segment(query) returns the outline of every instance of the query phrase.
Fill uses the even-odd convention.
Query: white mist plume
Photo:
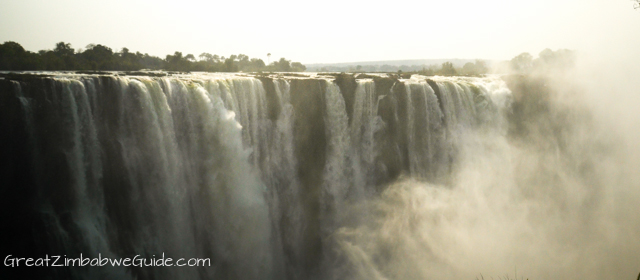
[[[640,183],[640,147],[636,144],[640,131],[640,114],[636,111],[640,100],[640,86],[637,77],[640,67],[628,59],[630,54],[612,55],[595,52],[582,52],[574,70],[567,72],[541,71],[531,74],[550,95],[545,97],[524,96],[528,102],[540,102],[545,104],[527,104],[536,107],[521,121],[527,133],[517,135],[505,124],[494,130],[469,132],[462,137],[459,165],[455,167],[451,186],[434,185],[409,178],[391,184],[380,197],[353,206],[347,216],[359,216],[360,222],[344,226],[332,236],[340,246],[340,255],[348,261],[337,275],[358,279],[488,279],[500,277],[538,279],[635,279],[640,271]],[[524,94],[541,94],[527,87]],[[522,108],[506,106],[505,112]],[[610,50],[628,50],[628,45]]]

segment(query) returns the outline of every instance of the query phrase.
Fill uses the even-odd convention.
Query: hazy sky
[[[226,56],[240,53],[266,60],[266,53],[272,53],[272,59],[281,57],[305,63],[319,63],[401,59],[460,58],[509,59],[523,52],[530,52],[535,56],[545,48],[565,48],[588,52],[609,51],[613,45],[616,52],[623,52],[631,58],[640,59],[640,10],[634,10],[631,0],[549,0],[527,1],[508,0],[410,1],[285,1],[197,1],[193,0],[171,1],[116,0],[106,1],[74,0],[0,0],[0,42],[16,41],[28,50],[53,49],[55,42],[64,41],[79,49],[91,43],[102,44],[117,50],[124,48],[162,57],[175,51],[197,55],[204,52]]]

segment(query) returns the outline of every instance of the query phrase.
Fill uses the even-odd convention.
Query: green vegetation
[[[528,53],[523,53],[513,58],[509,63],[510,73],[525,74],[541,72],[556,71],[562,71],[575,67],[576,55],[574,51],[565,49],[560,49],[555,52],[549,49],[546,49],[539,53],[539,57],[534,60],[532,55]]]
[[[539,74],[543,73],[552,74],[558,72],[562,72],[575,66],[576,56],[575,51],[564,49],[554,51],[546,49],[540,52],[537,59],[529,53],[522,53],[510,60],[500,61],[493,61],[475,60],[475,62],[467,62],[461,67],[462,63],[458,59],[457,64],[455,59],[444,62],[440,64],[406,65],[395,66],[386,64],[380,65],[371,64],[367,65],[345,65],[341,64],[331,65],[309,65],[311,71],[328,72],[363,73],[396,73],[404,77],[409,77],[413,74],[417,74],[427,76],[461,76],[478,77],[489,73],[500,74]]]
[[[457,75],[457,72],[451,62],[445,62],[442,64],[442,68],[440,70],[440,74],[447,76],[450,76]]]
[[[428,67],[424,67],[422,70],[414,72],[421,75],[430,76],[438,75],[443,76],[480,76],[489,73],[489,69],[485,61],[481,60],[476,60],[475,63],[468,62],[461,68],[457,68],[450,62],[445,62],[439,67],[436,65],[432,65]]]
[[[307,68],[299,62],[292,62],[283,58],[266,66],[262,59],[250,58],[245,54],[232,55],[227,58],[207,53],[199,54],[198,59],[192,54],[185,55],[177,51],[172,55],[168,55],[163,59],[138,52],[133,53],[127,48],[122,48],[120,52],[114,52],[111,48],[98,44],[88,44],[85,49],[74,50],[70,43],[58,42],[53,50],[42,50],[36,53],[25,50],[21,45],[15,42],[8,41],[0,45],[0,71],[51,70],[110,71],[135,71],[143,69],[156,70],[185,71],[230,72],[236,72],[240,71],[247,72],[269,71],[286,72],[303,72]]]
[[[342,71],[339,72],[362,73],[371,73],[376,72],[401,74],[404,76],[409,76],[412,74],[418,74],[428,76],[440,75],[441,76],[479,76],[489,73],[489,69],[486,62],[482,60],[476,60],[475,63],[469,62],[465,64],[462,68],[456,68],[452,62],[448,61],[445,62],[440,65],[436,64],[430,65],[414,65],[410,66],[404,65],[399,66],[385,65],[371,65],[361,66],[363,65],[350,66]],[[323,67],[317,70],[321,72],[325,72],[341,70],[340,67]]]

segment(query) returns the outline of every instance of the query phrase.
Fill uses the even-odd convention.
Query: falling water
[[[487,240],[467,236],[467,230],[486,228],[477,226],[478,216],[467,216],[473,209],[509,220],[480,198],[495,199],[518,188],[496,191],[497,186],[511,186],[520,179],[508,167],[522,149],[511,144],[508,136],[511,93],[504,81],[498,78],[391,77],[317,76],[307,77],[193,74],[158,77],[149,76],[57,74],[53,76],[37,75],[0,79],[1,128],[12,136],[2,138],[6,180],[11,190],[5,192],[1,201],[7,214],[24,217],[27,222],[8,219],[3,228],[19,245],[6,247],[13,255],[32,254],[86,255],[93,257],[156,257],[164,254],[173,258],[211,258],[210,267],[84,267],[29,271],[36,276],[53,273],[54,278],[186,279],[402,279],[467,277],[462,247]],[[524,236],[534,238],[529,231],[518,228]]]

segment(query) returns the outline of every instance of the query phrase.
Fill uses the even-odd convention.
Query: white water
[[[37,92],[26,94],[21,83],[13,82],[15,95],[21,102],[35,164],[36,184],[41,193],[36,201],[48,229],[46,243],[69,255],[78,254],[129,257],[134,255],[211,258],[212,267],[163,269],[85,268],[71,271],[76,278],[92,278],[107,274],[122,279],[210,279],[471,279],[481,274],[497,277],[516,269],[536,279],[605,276],[599,267],[589,270],[584,254],[606,253],[605,244],[620,245],[614,242],[580,248],[604,234],[596,228],[607,223],[600,204],[593,206],[595,194],[576,167],[594,153],[593,147],[572,150],[571,158],[564,159],[554,150],[542,150],[512,141],[507,135],[510,92],[502,80],[495,78],[434,78],[435,89],[422,76],[396,82],[389,92],[378,92],[373,79],[357,79],[351,109],[337,83],[330,78],[293,80],[273,77],[273,93],[262,80],[253,77],[193,75],[160,78],[107,76],[101,77],[63,75],[53,78],[47,117],[56,120],[50,128],[32,109],[43,101]],[[323,88],[321,110],[324,133],[326,144],[322,170],[308,170],[300,167],[296,139],[307,108],[294,108],[292,96],[309,94],[303,91],[291,92],[293,82]],[[380,115],[383,97],[395,100],[394,118],[406,120],[395,130]],[[309,172],[320,172],[319,191],[311,190],[299,180]],[[393,167],[401,169],[401,175],[390,182],[381,181]],[[311,229],[317,229],[320,250],[308,240]],[[390,149],[399,155],[397,162],[385,159]],[[49,174],[57,161],[64,175]],[[59,178],[61,183],[50,182],[45,178]],[[312,203],[319,206],[319,213],[314,213]],[[570,242],[577,233],[579,242]],[[404,93],[395,91],[403,84]],[[596,173],[590,180],[602,178]],[[572,269],[587,268],[579,273]]]

